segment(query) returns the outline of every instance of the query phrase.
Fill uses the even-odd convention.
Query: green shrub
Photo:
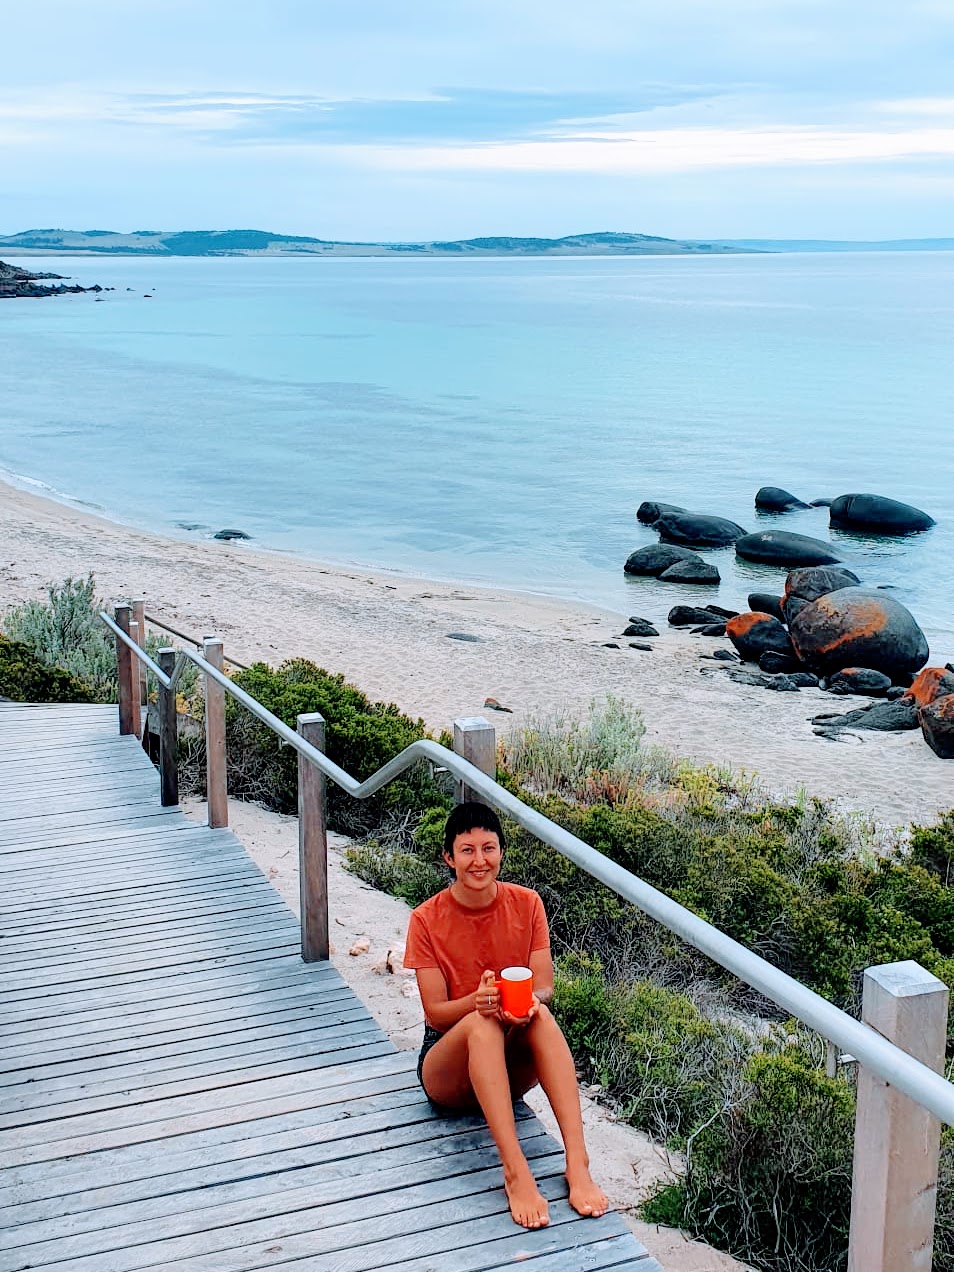
[[[72,674],[58,667],[51,667],[40,661],[26,644],[8,639],[0,634],[0,697],[20,702],[44,703],[67,702],[91,703],[98,700],[91,688]]]
[[[684,1191],[684,1220],[694,1233],[735,1254],[773,1272],[838,1272],[846,1266],[853,1148],[854,1090],[848,1078],[829,1079],[819,1067],[805,1035],[785,1036],[777,1050],[771,1041],[759,1048],[742,1067],[737,1081],[721,1092],[721,1108],[688,1137]],[[672,1195],[662,1198],[673,1209]]]
[[[235,676],[234,682],[293,729],[300,713],[320,712],[326,723],[326,754],[357,780],[365,779],[414,741],[427,735],[422,721],[405,716],[392,704],[373,703],[340,675],[332,675],[305,659],[286,661],[276,671],[261,662]],[[270,729],[229,697],[226,708],[227,743],[230,759],[230,792],[239,797],[252,798],[287,814],[297,810],[297,752],[283,744]],[[328,781],[328,825],[345,833],[367,834],[375,830],[391,815],[416,815],[431,804],[447,804],[445,795],[432,778],[427,765],[418,765],[373,797],[359,802]]]
[[[115,702],[118,697],[115,639],[97,615],[104,604],[95,598],[94,576],[90,573],[85,580],[68,578],[61,584],[48,586],[46,601],[30,601],[10,611],[3,620],[3,630],[9,637],[26,645],[40,662],[50,668],[59,667],[86,684],[94,695],[94,701]]]

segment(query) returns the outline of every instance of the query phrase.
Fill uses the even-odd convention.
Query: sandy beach
[[[485,714],[501,732],[533,715],[565,708],[585,710],[591,700],[612,693],[641,708],[649,740],[696,761],[723,764],[756,773],[766,786],[780,793],[802,790],[895,826],[928,821],[954,803],[954,770],[926,747],[919,733],[853,734],[836,743],[813,735],[809,717],[821,711],[849,710],[862,700],[838,699],[814,689],[783,695],[734,683],[707,654],[728,642],[664,629],[650,651],[604,647],[625,627],[627,615],[532,596],[328,565],[244,543],[168,537],[124,526],[0,483],[0,609],[40,595],[48,583],[94,571],[99,594],[108,602],[144,597],[147,612],[189,634],[222,636],[227,653],[244,662],[302,656],[345,676],[373,698],[387,700],[439,731],[458,717]],[[487,697],[511,708],[512,714],[484,710]],[[933,663],[947,661],[954,650],[934,651]]]

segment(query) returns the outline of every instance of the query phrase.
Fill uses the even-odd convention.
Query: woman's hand
[[[503,1024],[509,1027],[526,1027],[534,1018],[538,1014],[541,1004],[539,998],[534,993],[532,1004],[530,1009],[526,1016],[520,1017],[516,1017],[501,1009],[499,1013],[499,1017]]]
[[[484,1016],[497,1016],[499,1011],[499,995],[497,990],[495,973],[491,970],[484,970],[475,994],[475,1009],[478,1014]]]

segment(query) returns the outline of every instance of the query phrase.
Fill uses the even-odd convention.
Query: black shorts
[[[424,1034],[418,1060],[417,1069],[417,1078],[423,1089],[423,1077],[422,1077],[424,1061],[428,1053],[437,1042],[443,1037],[442,1033],[436,1030],[426,1023],[424,1029]]]

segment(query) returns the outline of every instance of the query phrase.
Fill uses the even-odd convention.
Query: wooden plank
[[[142,965],[157,965],[158,950],[167,950],[165,965],[174,965],[192,953],[226,952],[236,939],[269,933],[285,940],[294,930],[293,918],[285,908],[265,907],[248,911],[245,915],[190,927],[172,925],[167,931],[157,932],[151,937],[146,933],[124,942],[119,927],[113,939],[64,949],[59,954],[53,948],[8,950],[5,942],[1,947],[4,953],[4,976],[12,978],[29,973],[44,974],[52,968],[57,980],[82,979],[119,967],[132,972]]]
[[[152,1007],[204,1002],[211,996],[234,996],[254,988],[278,984],[305,983],[308,977],[299,960],[287,952],[277,955],[267,953],[244,957],[238,964],[208,971],[190,972],[150,982],[148,1000],[136,980],[114,989],[79,993],[74,986],[61,995],[39,993],[15,1006],[5,1008],[4,1023],[0,1028],[0,1036],[8,1036],[8,1026],[38,1019],[44,1023],[69,1014],[74,1021],[113,1018],[123,1010],[142,1010],[144,1000]],[[332,981],[337,975],[325,965],[314,965],[316,976]]]
[[[183,815],[182,820],[170,819],[163,823],[152,824],[147,828],[125,825],[74,828],[38,837],[37,842],[31,844],[27,837],[19,837],[14,841],[5,836],[0,842],[4,856],[21,851],[36,851],[48,848],[68,848],[72,846],[99,845],[105,852],[120,841],[149,842],[174,842],[176,836],[184,834],[200,834],[205,829]],[[209,842],[215,842],[217,832],[210,832]]]
[[[129,1143],[121,1139],[114,1145],[100,1143],[55,1160],[16,1166],[5,1173],[9,1189],[4,1198],[10,1204],[45,1198],[61,1198],[66,1205],[69,1196],[94,1188],[114,1187],[216,1163],[241,1160],[247,1144],[249,1155],[339,1140],[354,1121],[358,1134],[424,1117],[433,1119],[436,1115],[423,1097],[415,1073],[392,1063],[393,1072],[353,1073],[350,1082],[322,1086],[320,1099],[311,1091],[215,1112],[200,1123],[162,1125],[163,1134]],[[481,1120],[464,1116],[465,1129],[473,1129]]]
[[[12,1167],[22,1168],[84,1153],[160,1140],[193,1131],[233,1124],[291,1111],[346,1101],[358,1083],[382,1091],[416,1084],[416,1077],[409,1073],[408,1057],[391,1049],[331,1065],[322,1074],[293,1075],[240,1086],[227,1086],[176,1100],[156,1101],[117,1113],[95,1113],[66,1123],[42,1125],[26,1133],[17,1130],[0,1131],[0,1169]],[[360,1076],[354,1073],[355,1059],[361,1059]],[[345,1096],[334,1088],[343,1087]]]
[[[234,1248],[237,1230],[253,1241],[256,1229],[267,1241],[269,1227],[316,1232],[331,1229],[321,1244],[334,1249],[339,1230],[362,1220],[388,1230],[386,1215],[399,1233],[401,1216],[411,1207],[432,1205],[437,1199],[432,1185],[447,1176],[450,1153],[461,1173],[446,1179],[448,1201],[486,1188],[488,1212],[500,1213],[503,1189],[497,1153],[485,1131],[454,1138],[433,1138],[421,1145],[379,1151],[379,1162],[361,1156],[207,1187],[185,1197],[163,1197],[113,1206],[92,1216],[68,1215],[0,1233],[0,1248],[7,1252],[3,1263],[15,1271],[35,1265],[37,1259],[73,1260],[101,1254],[104,1259],[115,1258],[117,1268],[143,1267],[142,1252],[129,1249],[141,1241],[150,1253],[154,1245],[178,1245],[163,1256],[172,1266],[184,1255]],[[536,1127],[537,1134],[524,1140],[524,1150],[544,1179],[562,1171],[562,1155],[555,1153],[553,1141]],[[565,1194],[565,1185],[554,1184],[551,1191]],[[191,1237],[191,1251],[177,1243]]]
[[[353,1019],[368,1018],[367,1010],[344,991],[340,991],[318,1002],[313,995],[301,995],[284,1009],[269,996],[262,995],[247,1011],[234,1013],[231,1017],[209,1021],[206,1012],[196,1017],[203,1023],[179,1028],[165,1028],[150,1034],[137,1019],[120,1034],[113,1033],[107,1041],[89,1042],[86,1033],[80,1046],[73,1036],[61,1047],[38,1045],[35,1040],[20,1048],[18,1054],[0,1053],[0,1087],[94,1070],[103,1075],[113,1063],[152,1063],[164,1057],[183,1054],[197,1056],[210,1046],[219,1046],[244,1038],[253,1041],[257,1038],[297,1033],[320,1026],[327,1016],[354,1012]]]
[[[515,1264],[527,1272],[607,1272],[611,1269],[629,1269],[633,1272],[664,1272],[658,1262],[649,1255],[628,1231],[607,1237],[602,1235],[606,1230],[606,1218],[596,1221],[586,1221],[582,1236],[575,1225],[573,1229],[559,1228],[554,1245],[539,1241],[533,1235],[533,1248],[516,1232],[492,1241],[484,1241],[474,1246],[445,1252],[440,1259],[440,1272],[498,1272]],[[432,1256],[388,1263],[388,1272],[434,1272],[435,1262]],[[291,1264],[268,1264],[273,1269],[289,1269]],[[563,1245],[572,1233],[573,1245]]]
[[[201,1051],[193,1057],[175,1056],[176,1062],[113,1066],[100,1073],[83,1073],[72,1079],[47,1079],[5,1089],[0,1128],[6,1129],[140,1103],[142,1098],[164,1098],[206,1090],[235,1083],[305,1072],[325,1066],[329,1055],[371,1045],[384,1037],[372,1017],[359,1015],[355,1020],[313,1028],[287,1037],[273,1037]],[[17,1094],[26,1087],[27,1094]]]
[[[169,1042],[236,1033],[272,1019],[278,1022],[301,1013],[320,1016],[347,999],[350,992],[345,986],[322,990],[297,983],[267,991],[260,989],[219,1002],[210,1003],[203,998],[198,1004],[186,1004],[158,1011],[134,1011],[127,1014],[107,1013],[97,1021],[75,1022],[71,1019],[63,1029],[56,1026],[18,1033],[19,1042],[0,1048],[0,1074],[14,1071],[30,1061],[39,1064],[57,1064],[70,1057],[76,1060],[118,1054],[128,1050],[134,1040],[144,1047],[159,1046]]]
[[[307,1109],[293,1115],[247,1123],[247,1135],[210,1141],[208,1134],[163,1141],[150,1152],[133,1156],[121,1149],[105,1155],[86,1155],[69,1163],[55,1163],[42,1176],[22,1182],[11,1180],[0,1214],[0,1229],[201,1188],[209,1185],[297,1169],[368,1153],[441,1139],[461,1143],[456,1137],[479,1133],[488,1136],[482,1117],[466,1114],[449,1121],[438,1117],[416,1084],[411,1090],[375,1094],[330,1108]],[[524,1125],[532,1117],[524,1105],[518,1116],[518,1133],[525,1134]]]

